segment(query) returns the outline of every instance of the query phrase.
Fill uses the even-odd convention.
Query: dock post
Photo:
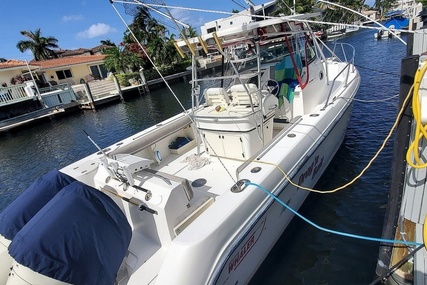
[[[88,82],[85,82],[84,86],[87,96],[89,100],[89,105],[92,110],[96,110],[94,101],[92,93],[89,86]]]
[[[143,89],[144,92],[150,92],[148,86],[145,76],[143,70],[144,72],[144,68],[142,67],[141,66],[139,71],[140,73],[141,82]]]
[[[114,82],[118,93],[121,101],[123,102],[124,100],[121,88],[117,78],[114,72],[112,75],[113,76],[113,80]]]

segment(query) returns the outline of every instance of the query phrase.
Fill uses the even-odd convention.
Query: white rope
[[[357,99],[355,98],[352,100],[365,103],[375,103],[388,101],[393,99],[399,96],[398,94],[396,95],[395,95],[391,97],[383,99],[373,100],[369,100]]]

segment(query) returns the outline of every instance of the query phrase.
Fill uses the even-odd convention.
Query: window
[[[216,28],[215,27],[207,29],[207,33],[211,33],[216,31]]]
[[[108,73],[103,63],[99,65],[94,65],[90,66],[90,71],[92,75],[93,75],[95,79],[103,79],[107,77],[107,73]]]
[[[65,69],[67,70],[60,70],[56,71],[56,74],[59,80],[65,79],[68,78],[72,78],[73,76],[70,69]]]

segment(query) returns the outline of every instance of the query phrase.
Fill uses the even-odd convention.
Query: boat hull
[[[272,199],[268,199],[260,211],[248,225],[248,230],[233,247],[222,264],[222,268],[212,284],[246,284],[255,273],[271,249],[285,230],[294,216],[294,213],[284,207],[276,201]],[[291,179],[297,183],[300,182],[307,187],[314,187],[340,146],[343,140],[351,112],[351,106],[349,106],[346,111],[323,142],[318,145],[309,159],[299,167],[299,169]],[[296,187],[285,181],[286,186],[282,187],[280,183],[276,188],[277,191],[276,196],[294,210],[298,210],[308,196],[310,192]],[[249,189],[247,191],[259,191],[260,189]]]
[[[254,186],[249,186],[241,193],[228,193],[221,202],[217,201],[206,212],[206,217],[211,210],[209,219],[202,217],[179,236],[170,247],[155,284],[246,284],[253,276],[269,252],[295,215]],[[301,135],[316,114],[304,116],[292,129],[278,136],[275,142],[261,153],[253,157],[251,162],[240,172],[239,179],[246,179],[267,189],[277,196],[294,210],[298,210],[309,193],[290,184],[278,167],[284,170],[294,183],[310,188],[314,187],[343,141],[352,109],[352,100],[361,81],[358,76],[349,86],[347,99],[337,99],[323,111],[319,111],[320,119],[311,126],[315,131],[301,136],[305,138],[298,142],[299,149],[292,148],[290,137]],[[253,175],[255,167],[261,167],[260,175]],[[288,144],[291,153],[285,154]],[[198,231],[192,227],[204,228]],[[210,222],[209,230],[205,225]],[[262,163],[268,160],[272,163]],[[314,132],[318,132],[315,137]]]

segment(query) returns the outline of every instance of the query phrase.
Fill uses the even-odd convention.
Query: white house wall
[[[83,79],[86,81],[87,76],[91,73],[90,66],[95,65],[100,65],[104,63],[102,62],[91,62],[93,63],[81,64],[83,65],[66,66],[49,70],[45,70],[45,76],[47,80],[50,80],[51,76],[53,76],[55,81],[59,83],[63,83],[80,84],[80,80]],[[66,69],[70,69],[73,77],[60,80],[59,80],[57,76],[56,71],[61,70],[68,70]]]
[[[1,84],[6,83],[8,87],[12,85],[10,81],[11,81],[11,79],[17,75],[21,74],[21,71],[16,69],[12,69],[14,70],[0,70],[0,86],[1,88]]]

